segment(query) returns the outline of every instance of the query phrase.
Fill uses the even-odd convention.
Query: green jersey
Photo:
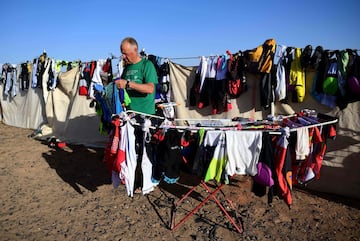
[[[158,79],[157,75],[156,70],[152,62],[146,59],[142,59],[139,63],[127,65],[123,73],[122,78],[127,80],[133,82],[140,84],[147,83],[154,83],[154,85],[158,84]],[[155,86],[154,87],[154,92],[150,94],[141,93],[135,90],[127,89],[127,92],[131,100],[129,108],[132,110],[141,112],[149,114],[155,114]]]

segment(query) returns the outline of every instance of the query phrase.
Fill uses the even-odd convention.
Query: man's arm
[[[133,82],[130,81],[128,85],[129,86],[126,86],[127,82],[128,81],[123,79],[119,79],[115,81],[115,85],[119,88],[123,88],[124,89],[127,87],[131,89],[135,90],[141,93],[149,94],[154,92],[154,83],[150,82],[151,83],[146,83],[140,84]]]

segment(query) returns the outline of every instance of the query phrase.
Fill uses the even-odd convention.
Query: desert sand
[[[293,204],[290,210],[280,198],[274,198],[272,205],[267,205],[267,196],[257,197],[251,191],[251,176],[236,176],[231,185],[227,185],[222,189],[233,205],[228,204],[222,194],[217,195],[220,201],[234,218],[243,224],[243,233],[239,234],[222,213],[214,201],[210,201],[176,230],[169,230],[172,201],[178,201],[190,187],[192,177],[186,174],[182,175],[178,183],[170,185],[162,183],[152,192],[145,196],[137,193],[132,199],[126,195],[124,185],[114,190],[107,171],[102,161],[103,149],[80,146],[68,145],[63,149],[49,147],[47,143],[30,138],[31,130],[12,127],[0,123],[0,190],[1,200],[0,223],[0,240],[90,240],[299,240],[360,240],[360,201],[328,194],[309,191],[303,188],[293,188]],[[203,188],[197,187],[194,192],[177,210],[177,222],[207,195]]]

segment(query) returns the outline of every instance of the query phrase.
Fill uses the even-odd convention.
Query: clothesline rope
[[[171,60],[177,60],[198,59],[204,55],[199,56],[181,57],[167,57],[157,56],[158,58],[166,60],[166,59]],[[75,62],[83,64],[89,62],[95,61],[96,60],[84,61],[79,59],[75,59],[77,60],[69,61],[67,62],[71,62],[75,63]],[[109,53],[110,58],[109,56],[108,58],[113,60],[114,59],[119,59],[121,58],[121,54],[120,56],[117,56],[111,53]],[[204,56],[205,58],[214,57],[220,56],[225,54],[218,54],[216,55],[210,55]],[[291,48],[296,48],[286,45],[282,44],[278,44],[275,46],[287,46]],[[360,49],[356,49],[346,48],[347,49],[358,52],[360,51]],[[337,51],[335,50],[328,50],[330,51]],[[43,53],[47,53],[45,51],[45,49]],[[142,53],[146,55],[146,53],[144,52]],[[235,51],[234,53],[238,52],[239,51]],[[23,60],[24,64],[26,61],[24,62]],[[37,58],[40,56],[36,57]],[[329,49],[325,49],[327,50]],[[30,61],[29,59],[28,61]],[[62,61],[64,61],[63,59]]]

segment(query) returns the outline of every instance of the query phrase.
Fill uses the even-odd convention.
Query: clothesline
[[[158,58],[166,60],[177,60],[198,59],[204,55],[198,56],[180,57],[169,57],[157,56]],[[97,61],[95,60],[85,61],[78,59],[70,61],[67,62],[77,63],[79,63],[83,64],[88,62]],[[112,60],[121,58],[121,56],[117,56],[111,53],[109,53],[110,57],[106,57]],[[214,57],[220,56],[225,54],[218,54],[216,55],[210,55],[204,56],[205,58]],[[360,49],[356,49],[346,48],[346,49],[358,52],[360,51]],[[286,45],[280,44],[276,44],[276,46],[287,46],[291,48],[296,48]],[[147,55],[146,54],[143,48],[142,53],[143,55]],[[330,51],[337,51],[335,50],[327,50]],[[43,53],[46,53],[45,49]],[[235,51],[234,53],[238,52],[239,51]],[[37,58],[39,57],[34,57]],[[30,61],[29,59],[28,61]],[[64,61],[63,59],[62,61]]]
[[[203,56],[201,54],[201,56],[197,56],[183,57],[166,57],[156,56],[161,59],[178,60],[196,59],[198,59]],[[207,58],[220,56],[225,54],[217,54],[215,55],[209,55],[203,57]],[[280,44],[276,44],[276,46],[287,46],[291,48],[295,48],[297,47],[293,47],[286,45]],[[347,49],[358,52],[360,49],[353,49],[347,48]],[[337,51],[335,50],[327,50],[330,51]],[[234,53],[238,52],[239,51],[235,51]],[[146,53],[144,52],[143,52],[144,54]],[[116,57],[119,58],[121,57]]]

